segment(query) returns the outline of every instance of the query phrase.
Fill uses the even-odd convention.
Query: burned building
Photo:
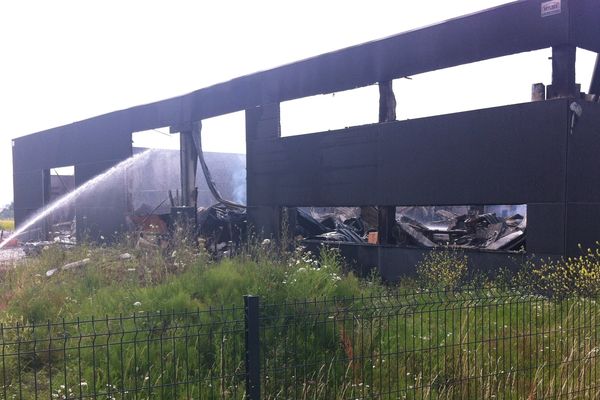
[[[246,115],[248,217],[257,230],[267,235],[280,235],[283,211],[301,207],[377,207],[378,244],[344,244],[342,250],[365,266],[379,266],[382,275],[391,279],[416,263],[428,249],[391,243],[397,207],[527,205],[526,253],[513,254],[472,249],[470,259],[481,265],[502,265],[531,255],[555,257],[578,254],[578,245],[592,246],[600,236],[600,157],[600,103],[600,65],[596,65],[589,93],[583,95],[575,80],[575,56],[577,48],[600,52],[600,4],[595,0],[523,0],[419,29],[241,77],[175,98],[111,113],[13,140],[15,215],[17,226],[48,201],[49,169],[74,164],[76,186],[132,155],[131,132],[167,126],[181,135],[181,191],[184,205],[191,205],[198,156],[201,152],[201,120],[245,109]],[[545,88],[537,85],[533,102],[396,122],[391,80],[440,69],[544,48],[552,48],[552,84]],[[282,138],[280,134],[280,102],[374,84],[380,87],[380,122],[334,131]],[[83,201],[76,205],[77,224],[90,227],[93,233],[111,232],[124,224],[124,216],[114,212],[115,204],[126,204],[127,195],[115,193],[112,202]]]
[[[137,161],[119,169],[109,177],[96,182],[93,187],[80,193],[76,197],[55,209],[20,236],[21,241],[53,239],[58,235],[71,240],[76,238],[96,239],[101,236],[107,239],[127,229],[135,229],[136,222],[144,221],[148,216],[168,215],[174,205],[179,205],[181,201],[180,190],[180,159],[178,150],[132,147],[132,155],[138,155]],[[245,203],[245,155],[229,153],[205,152],[204,157],[211,169],[213,178],[225,196]],[[73,192],[77,186],[75,182],[76,168],[71,167],[45,169],[44,191],[47,198],[46,204],[50,204]],[[194,186],[197,190],[194,204],[196,208],[203,209],[213,205],[215,200],[208,189],[204,175],[197,174]],[[90,211],[100,204],[104,210],[101,220],[96,218]]]

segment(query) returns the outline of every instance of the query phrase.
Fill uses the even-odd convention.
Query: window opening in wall
[[[217,188],[224,199],[239,204],[245,205],[247,200],[246,189],[246,159],[245,112],[241,111],[202,120],[202,146],[206,163]],[[198,192],[198,205],[204,208],[213,205],[216,201],[209,190],[204,176],[200,167],[197,172]]]
[[[132,151],[134,155],[149,150],[153,151],[151,157],[145,158],[142,164],[136,164],[127,169],[125,176],[125,184],[127,192],[127,207],[128,211],[127,220],[130,230],[144,232],[147,240],[152,240],[152,234],[166,234],[172,205],[179,205],[180,187],[180,133],[170,133],[170,127],[161,127],[153,129],[132,133]]]
[[[393,87],[396,101],[396,120],[404,120],[528,102],[532,100],[532,85],[538,83],[549,85],[551,81],[551,49],[542,49],[438,70],[393,80]],[[345,91],[296,99],[281,103],[281,133],[283,137],[334,130],[378,122],[378,111],[379,93],[377,84]],[[596,53],[577,48],[577,82],[581,84],[582,91],[587,91],[595,63]],[[490,87],[490,75],[498,78]]]
[[[377,84],[365,87],[329,94],[306,97],[281,103],[281,133],[283,137],[341,129],[348,127],[378,122],[379,90]]]
[[[127,170],[126,181],[128,200],[128,221],[132,230],[156,233],[165,233],[170,222],[172,207],[182,205],[180,157],[180,133],[171,134],[169,126],[145,131],[132,133],[133,154],[152,149],[152,154],[143,165],[137,165]],[[202,121],[202,145],[204,158],[216,185],[223,198],[242,204],[246,203],[245,112],[240,112],[208,119]],[[209,189],[199,162],[196,171],[196,204],[198,213],[210,208],[218,202]]]
[[[429,248],[445,246],[496,251],[524,251],[526,242],[527,206],[523,204],[515,205],[451,206],[395,206],[395,216],[388,245]],[[345,242],[359,244],[382,244],[380,236],[381,210],[376,207],[300,207],[297,213],[294,234],[304,239],[332,242]]]
[[[588,92],[591,83],[595,65],[598,53],[579,48],[576,48],[576,57],[577,61],[575,65],[576,71],[576,75],[577,83],[581,83],[581,92]],[[598,97],[594,100],[598,101]],[[597,95],[599,93],[593,93]]]
[[[76,208],[74,203],[69,203],[51,212],[45,220],[45,229],[47,238],[51,240],[65,242],[74,242],[76,231]],[[45,187],[45,205],[49,204],[61,197],[74,190],[76,186],[75,179],[75,166],[66,166],[62,167],[50,168],[45,175],[49,180]]]
[[[146,149],[164,149],[179,150],[179,133],[170,133],[170,127],[160,127],[144,131],[132,132],[132,145],[134,154],[138,153]]]

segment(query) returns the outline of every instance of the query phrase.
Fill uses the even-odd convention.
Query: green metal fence
[[[598,317],[600,309],[595,299],[578,298],[554,300],[505,289],[487,289],[438,292],[416,291],[356,298],[310,300],[272,304],[251,296],[244,297],[244,306],[179,313],[157,313],[32,325],[0,326],[0,396],[5,399],[259,399],[589,399],[600,398]]]

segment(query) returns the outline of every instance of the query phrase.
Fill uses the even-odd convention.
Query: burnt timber
[[[600,53],[600,3],[596,0],[523,0],[404,33],[322,55],[201,89],[183,96],[114,112],[13,140],[15,218],[17,226],[48,201],[48,169],[73,164],[77,186],[132,154],[131,133],[170,125],[172,132],[192,132],[194,124],[206,118],[246,110],[248,214],[256,229],[268,235],[279,233],[282,208],[300,206],[378,206],[383,210],[400,205],[528,204],[527,252],[539,256],[577,255],[579,244],[587,248],[600,238],[600,141],[600,104],[581,99],[574,81],[575,48],[580,48]],[[553,49],[553,80],[548,100],[406,121],[388,121],[331,132],[284,138],[280,138],[279,105],[283,101],[346,90],[449,67],[543,48]],[[364,265],[380,267],[383,275],[392,278],[401,266],[412,266],[426,250],[361,244],[347,250]],[[113,231],[124,223],[120,210],[126,201],[125,194],[115,193],[110,202],[77,205],[77,221],[97,234]],[[472,259],[481,264],[502,264],[509,255],[475,252]],[[545,4],[558,5],[558,12],[543,14]],[[572,102],[580,104],[582,115],[573,118]]]

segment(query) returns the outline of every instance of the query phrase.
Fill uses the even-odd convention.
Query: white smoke
[[[246,185],[246,168],[241,168],[236,170],[232,172],[233,192],[233,201],[237,203],[245,205],[247,200]]]

